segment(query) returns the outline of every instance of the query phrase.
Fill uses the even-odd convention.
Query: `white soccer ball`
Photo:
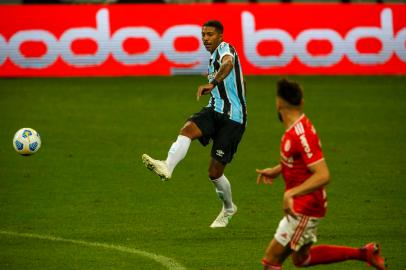
[[[29,155],[33,154],[37,152],[41,146],[41,140],[40,136],[38,132],[31,128],[22,128],[15,133],[13,140],[13,144],[14,148],[19,154],[24,155]]]

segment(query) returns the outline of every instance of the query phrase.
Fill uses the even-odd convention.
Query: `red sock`
[[[365,251],[359,248],[354,248],[342,246],[323,245],[319,245],[311,248],[309,257],[303,264],[304,266],[308,266],[320,264],[327,264],[331,263],[344,261],[349,260],[357,260],[366,261],[366,255]]]
[[[282,266],[279,264],[273,264],[269,263],[265,258],[264,260],[263,258],[262,263],[264,266],[264,270],[282,270]]]

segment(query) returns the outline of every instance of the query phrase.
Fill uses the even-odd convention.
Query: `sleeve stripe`
[[[300,135],[305,133],[303,125],[300,121],[294,128],[295,128],[296,134],[300,136]]]

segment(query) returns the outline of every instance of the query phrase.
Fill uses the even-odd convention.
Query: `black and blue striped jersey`
[[[222,58],[226,55],[231,55],[233,58],[233,68],[226,78],[217,85],[211,92],[211,97],[207,107],[212,107],[217,112],[227,115],[232,120],[241,124],[245,125],[247,120],[246,103],[245,88],[241,65],[237,54],[233,46],[226,42],[222,42],[211,55],[208,70],[208,79],[210,83],[215,77],[221,65]]]

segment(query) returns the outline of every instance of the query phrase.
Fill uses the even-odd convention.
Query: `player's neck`
[[[223,41],[224,40],[219,40],[215,47],[212,48],[215,48],[211,51],[209,52],[212,54],[213,54],[214,50],[215,52],[218,47]]]
[[[303,114],[303,111],[295,110],[288,110],[290,111],[286,111],[286,113],[282,115],[283,119],[283,122],[286,129],[290,128],[293,124],[297,122]]]

